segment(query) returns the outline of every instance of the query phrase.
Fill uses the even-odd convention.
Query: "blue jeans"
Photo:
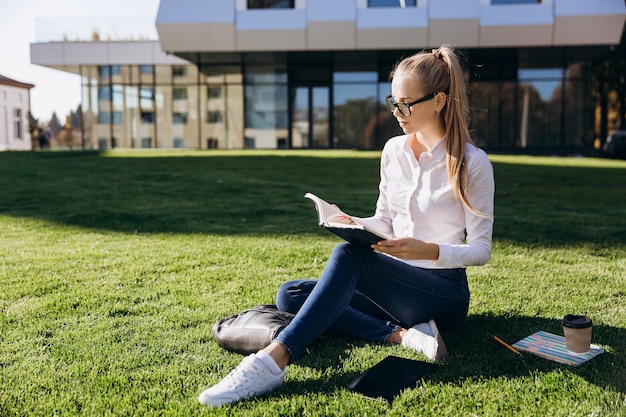
[[[275,339],[290,351],[292,362],[300,357],[307,347],[323,333],[353,337],[370,341],[384,342],[399,327],[409,328],[414,325],[434,319],[440,328],[459,326],[467,314],[470,297],[465,269],[428,269],[418,268],[369,249],[342,242],[335,248],[319,280],[296,280],[287,282],[279,288],[276,303],[279,309],[297,314],[293,320]]]

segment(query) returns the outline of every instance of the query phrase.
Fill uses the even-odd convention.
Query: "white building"
[[[0,75],[0,151],[13,150],[28,150],[32,149],[32,143],[28,125],[28,115],[30,111],[30,91],[35,85],[14,80],[4,76]]]
[[[204,0],[161,0],[156,23],[158,42],[41,42],[31,45],[31,62],[82,75],[84,128],[87,148],[128,147],[247,148],[325,148],[330,147],[376,149],[399,130],[383,102],[390,90],[388,75],[397,59],[417,51],[447,43],[460,48],[466,60],[467,76],[471,92],[472,126],[478,145],[493,147],[587,146],[596,137],[591,86],[593,62],[622,42],[626,5],[621,0]]]

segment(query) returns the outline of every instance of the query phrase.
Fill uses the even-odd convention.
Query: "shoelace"
[[[241,364],[241,365],[235,368],[228,376],[227,381],[230,388],[240,387],[245,385],[252,377],[259,374],[260,370],[256,367],[250,365],[242,366],[245,364]]]

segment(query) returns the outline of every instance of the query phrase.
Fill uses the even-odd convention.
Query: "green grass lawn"
[[[372,215],[377,195],[379,153],[354,151],[144,152],[119,151],[103,153],[72,153],[50,152],[0,153],[0,416],[175,416],[206,415],[241,416],[473,416],[626,416],[626,161],[591,159],[491,155],[496,177],[496,212],[492,261],[488,265],[468,269],[472,299],[469,316],[462,328],[442,333],[451,355],[421,387],[404,391],[391,405],[351,393],[343,387],[348,381],[389,354],[425,361],[424,357],[400,347],[327,337],[313,345],[312,353],[288,369],[285,386],[267,397],[212,411],[197,405],[197,394],[220,379],[243,358],[220,349],[211,338],[211,327],[218,319],[257,304],[273,302],[277,287],[285,280],[318,276],[338,239],[317,226],[314,205],[302,196],[308,190],[358,216]],[[517,356],[493,341],[493,334],[512,343],[540,329],[562,335],[560,320],[566,313],[587,314],[594,320],[593,342],[605,348],[606,353],[576,368],[527,354]]]

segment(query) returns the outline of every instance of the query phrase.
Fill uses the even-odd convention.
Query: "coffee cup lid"
[[[563,326],[571,328],[587,328],[592,326],[592,321],[589,317],[578,315],[569,314],[564,317],[562,323]]]

